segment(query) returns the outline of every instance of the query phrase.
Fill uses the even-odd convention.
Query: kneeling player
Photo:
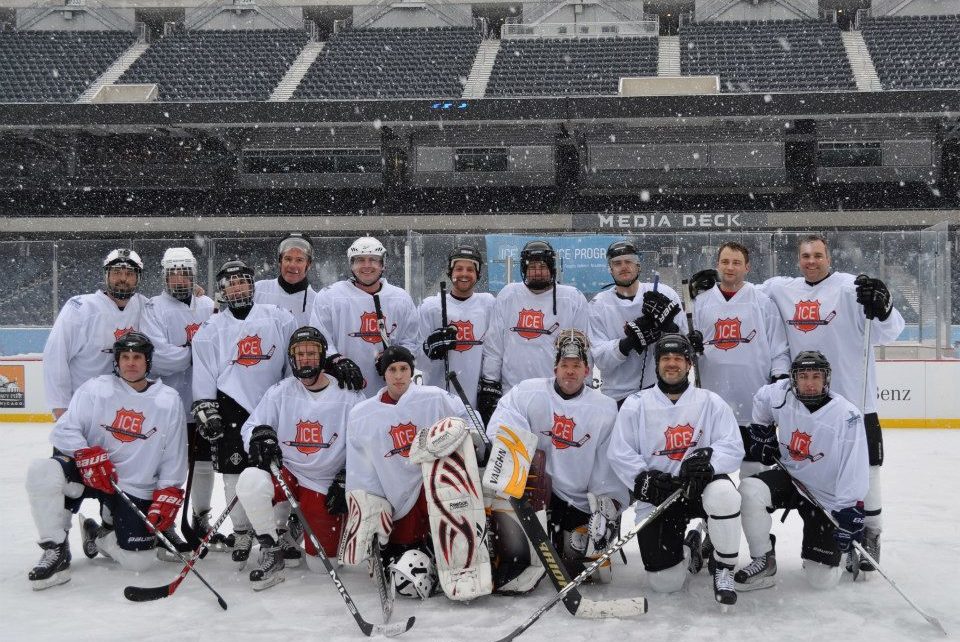
[[[698,517],[706,518],[708,532],[713,542],[715,568],[713,580],[716,600],[723,606],[737,602],[732,573],[738,556],[740,534],[740,497],[729,474],[737,470],[744,454],[739,428],[730,406],[714,392],[689,386],[688,375],[692,366],[692,347],[685,336],[670,333],[658,340],[655,347],[657,386],[629,396],[620,410],[609,449],[612,467],[622,481],[633,486],[638,520],[643,518],[679,489],[685,489],[683,495],[639,533],[638,542],[651,586],[656,592],[676,592],[683,587],[689,566],[684,563],[684,531],[689,520]],[[690,570],[696,573],[700,565],[691,565]]]
[[[347,472],[348,518],[341,557],[344,564],[357,565],[378,553],[391,570],[393,584],[400,595],[425,598],[432,594],[439,576],[441,587],[449,599],[468,600],[492,592],[489,558],[484,540],[485,518],[481,486],[473,443],[463,418],[467,414],[462,402],[434,386],[411,386],[414,364],[413,354],[402,346],[390,346],[378,357],[377,370],[387,383],[376,395],[355,406],[350,415],[350,430],[347,436]]]
[[[752,434],[756,456],[769,466],[779,459],[782,467],[766,471],[741,482],[743,528],[752,559],[750,564],[736,573],[735,580],[740,591],[771,587],[776,570],[775,539],[770,533],[773,511],[777,508],[796,508],[804,522],[801,554],[804,574],[814,588],[831,588],[839,582],[841,554],[851,551],[853,540],[861,541],[864,522],[863,499],[869,488],[868,452],[862,414],[852,403],[829,390],[831,366],[821,352],[804,350],[792,361],[790,378],[763,387],[754,395]],[[803,484],[808,492],[837,520],[840,528],[834,528],[822,511],[803,498],[793,485],[791,477]],[[778,439],[776,425],[785,429]]]
[[[92,498],[100,501],[103,526],[88,518],[84,524],[84,553],[91,558],[100,553],[119,562],[126,570],[143,571],[154,562],[155,530],[169,530],[183,501],[182,487],[186,476],[186,416],[177,392],[163,383],[147,380],[154,348],[148,338],[138,332],[128,332],[113,344],[114,374],[98,376],[81,385],[73,395],[66,412],[57,420],[50,437],[55,450],[52,458],[35,460],[27,471],[26,488],[43,555],[29,576],[35,591],[69,581],[71,556],[68,539],[72,514],[78,510],[83,499]],[[112,481],[120,487],[152,524],[152,529],[116,494]]]
[[[237,495],[257,535],[261,553],[259,567],[249,574],[254,590],[263,590],[283,580],[284,559],[277,526],[285,527],[287,512],[283,506],[276,515],[274,505],[286,502],[286,497],[271,473],[270,463],[282,464],[282,474],[301,506],[309,524],[328,557],[335,557],[346,507],[343,479],[346,456],[346,429],[350,410],[364,398],[361,393],[339,388],[336,380],[322,372],[328,351],[326,340],[317,329],[307,326],[296,330],[290,338],[287,354],[292,375],[269,388],[241,430],[251,466],[241,473],[237,485]],[[304,538],[308,566],[318,573],[323,567],[310,538]]]

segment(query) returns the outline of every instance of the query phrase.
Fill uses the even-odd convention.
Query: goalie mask
[[[131,331],[122,335],[113,345],[114,374],[119,377],[123,378],[120,371],[120,355],[124,352],[136,352],[144,355],[146,363],[146,368],[143,377],[128,383],[135,383],[146,378],[151,369],[154,347],[151,341],[145,334],[135,331]]]
[[[135,292],[143,269],[143,263],[138,253],[131,249],[122,248],[111,251],[103,261],[105,284],[105,292],[116,300],[126,300],[131,298]],[[135,274],[133,279],[123,276],[122,271],[129,270]]]
[[[403,553],[399,559],[389,566],[393,584],[396,594],[406,597],[426,599],[432,594],[437,584],[437,571],[433,560],[425,553],[417,549],[412,549]]]
[[[172,297],[184,303],[189,302],[193,294],[197,268],[197,262],[191,251],[185,247],[174,247],[166,250],[161,261],[163,273],[165,291]]]
[[[323,371],[327,353],[328,344],[322,333],[316,328],[309,326],[304,326],[296,330],[291,336],[288,346],[288,359],[292,374],[297,378],[303,380],[315,380]],[[314,345],[318,348],[315,352],[306,350],[305,346]]]
[[[829,389],[831,378],[831,367],[825,356],[820,351],[801,351],[791,364],[790,374],[791,388],[798,400],[804,403],[819,403],[829,398]],[[810,371],[821,372],[823,376],[823,384],[819,392],[807,393],[802,392],[799,377],[800,373]]]
[[[573,358],[581,360],[585,365],[589,364],[588,353],[590,347],[589,340],[585,334],[578,329],[573,328],[561,330],[555,341],[555,367],[563,358]]]
[[[231,311],[242,312],[249,309],[253,306],[254,286],[254,270],[238,259],[225,262],[217,274],[217,292],[218,300],[225,302]]]
[[[640,258],[636,246],[628,240],[621,240],[611,243],[608,247],[606,253],[607,263],[616,285],[622,287],[629,287],[639,279],[640,273]],[[629,280],[623,279],[618,279],[614,273],[614,269],[611,265],[612,259],[621,258],[631,259],[635,265],[635,271],[633,275]]]

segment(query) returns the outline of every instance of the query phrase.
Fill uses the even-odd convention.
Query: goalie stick
[[[294,512],[300,520],[304,530],[304,536],[309,538],[318,554],[318,558],[331,578],[340,595],[360,629],[366,636],[377,635],[392,637],[399,635],[409,630],[415,624],[415,615],[405,621],[391,624],[374,624],[367,621],[362,617],[335,569],[329,560],[304,515],[298,501],[289,488],[281,473],[277,464],[274,460],[270,465],[272,475],[282,489]]]
[[[647,602],[644,597],[597,601],[584,598],[571,580],[556,550],[533,509],[525,498],[508,497],[509,503],[516,513],[524,532],[532,544],[558,594],[556,601],[562,600],[568,611],[576,617],[595,619],[611,617],[627,617],[644,614],[647,610]],[[451,372],[449,378],[488,451],[491,445],[479,418],[468,400],[455,372]]]

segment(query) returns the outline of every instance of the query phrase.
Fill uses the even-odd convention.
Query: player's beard
[[[535,280],[529,279],[524,282],[530,290],[545,290],[549,288],[553,283],[552,279],[545,279]]]

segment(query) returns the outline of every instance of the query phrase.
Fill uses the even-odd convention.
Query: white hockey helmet
[[[370,237],[361,237],[354,241],[352,245],[348,248],[347,254],[350,264],[356,256],[374,256],[379,258],[383,262],[387,254],[385,247],[376,238]]]
[[[433,560],[425,553],[417,549],[412,549],[403,553],[400,558],[389,567],[393,584],[396,594],[406,597],[426,599],[432,594],[438,581],[436,568]]]
[[[103,268],[106,269],[116,266],[127,267],[135,270],[138,274],[142,272],[144,266],[143,262],[138,253],[131,249],[125,248],[119,248],[111,251],[106,257],[103,262]]]
[[[185,247],[173,247],[166,250],[161,260],[166,292],[175,299],[188,303],[193,293],[197,267],[197,262],[191,251]],[[170,276],[177,277],[171,280]]]
[[[161,260],[161,264],[164,270],[176,268],[187,268],[196,271],[197,267],[197,263],[196,259],[189,248],[183,247],[171,247],[166,250]]]

